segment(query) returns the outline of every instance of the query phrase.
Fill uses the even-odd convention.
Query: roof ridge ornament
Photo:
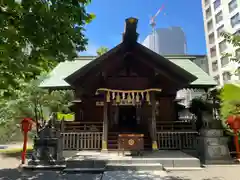
[[[137,42],[138,36],[139,34],[137,32],[137,27],[138,19],[133,17],[129,17],[131,18],[127,18],[125,21],[125,27],[123,35],[123,42],[129,43],[131,44]]]

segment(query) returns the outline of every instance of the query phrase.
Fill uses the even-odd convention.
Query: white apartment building
[[[209,74],[214,77],[215,80],[221,85],[227,82],[232,81],[239,81],[239,74],[233,73],[239,66],[239,64],[231,62],[229,57],[222,56],[225,53],[230,53],[236,55],[236,57],[240,57],[240,49],[233,47],[230,43],[229,45],[220,34],[224,31],[228,32],[232,34],[240,34],[240,0],[202,0],[202,6],[204,23],[205,35],[207,51],[208,58]]]
[[[167,28],[157,28],[155,31],[155,33],[152,33],[146,37],[142,44],[148,48],[154,51],[159,54],[164,55],[181,55],[186,54],[187,49],[186,44],[186,39],[185,34],[181,27],[171,27]]]

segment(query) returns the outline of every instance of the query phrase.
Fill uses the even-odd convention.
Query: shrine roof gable
[[[68,88],[71,86],[64,79],[75,72],[91,62],[95,59],[96,59],[96,56],[80,56],[73,61],[67,61],[59,63],[49,74],[47,78],[40,84],[40,87],[45,88],[51,88],[55,89],[60,88]],[[211,77],[198,66],[193,62],[190,60],[196,58],[196,56],[188,55],[172,56],[174,55],[168,55],[163,57],[167,58],[166,59],[179,66],[185,69],[189,72],[193,74],[198,78],[189,85],[191,86],[216,86],[217,84],[212,77]]]

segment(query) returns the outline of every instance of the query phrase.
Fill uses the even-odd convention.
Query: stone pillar
[[[151,93],[151,98],[152,112],[151,111],[152,116],[151,120],[152,134],[152,149],[154,150],[158,150],[157,141],[156,126],[156,103],[155,94],[153,93]]]
[[[200,136],[198,142],[197,148],[198,150],[198,154],[200,155],[200,159],[206,164],[223,164],[232,162],[232,161],[228,147],[227,140],[228,142],[228,138],[223,135],[223,131],[222,129],[220,120],[213,119],[212,115],[206,114],[208,113],[203,113],[203,121],[205,125],[200,131]]]
[[[103,128],[102,143],[102,151],[107,151],[108,134],[108,102],[107,104],[106,100],[104,100],[103,113]]]
[[[64,160],[63,153],[63,138],[61,134],[61,131],[58,131],[56,132],[57,142],[58,140],[57,145],[57,160],[61,161]]]

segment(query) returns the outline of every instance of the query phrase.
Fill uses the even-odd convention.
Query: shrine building
[[[187,90],[201,91],[206,92],[217,84],[213,79],[192,61],[197,57],[188,55],[162,56],[156,53],[137,42],[138,37],[137,28],[138,19],[132,18],[127,18],[125,24],[125,29],[122,37],[122,41],[118,45],[99,57],[89,56],[81,56],[72,61],[63,62],[57,65],[49,75],[49,77],[41,83],[40,87],[52,90],[62,90],[69,89],[73,90],[75,95],[74,106],[74,112],[75,116],[74,121],[62,121],[60,129],[62,134],[64,144],[62,149],[69,150],[78,150],[82,149],[97,150],[113,150],[118,148],[118,140],[119,134],[142,134],[144,138],[144,149],[148,150],[165,149],[194,149],[197,132],[195,128],[195,123],[194,118],[179,118],[179,102],[185,100],[177,98],[178,93]]]

